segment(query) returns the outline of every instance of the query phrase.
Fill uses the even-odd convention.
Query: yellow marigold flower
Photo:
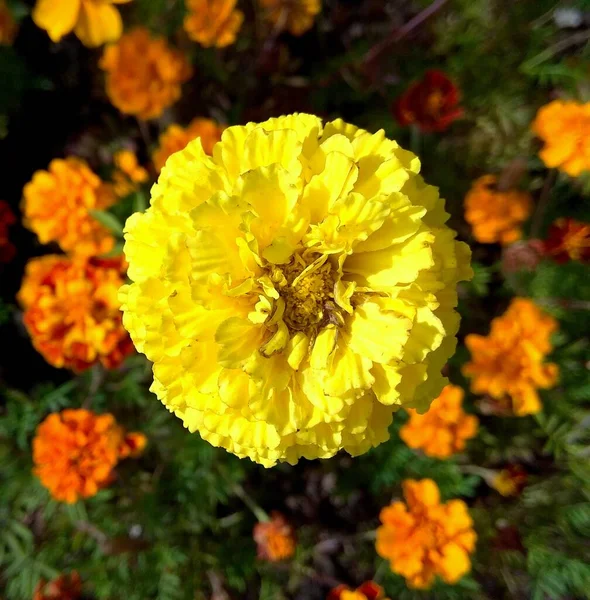
[[[181,85],[191,77],[192,70],[185,56],[180,52],[169,47],[164,38],[152,38],[147,29],[139,27],[123,35],[117,43],[106,47],[99,66],[106,72],[106,90],[110,100],[121,112],[146,120],[159,117],[165,109],[178,100],[181,94]]]
[[[33,443],[33,451],[34,473],[56,500],[74,503],[80,498],[91,497],[111,482],[112,472],[118,461],[130,455],[126,450],[127,436],[122,427],[117,424],[113,416],[109,414],[98,415],[85,409],[71,409],[56,413],[52,413],[39,425]],[[137,433],[129,435],[142,438],[145,446],[145,435]]]
[[[325,125],[313,115],[298,114],[227,128],[209,158],[198,139],[169,158],[152,193],[151,207],[145,214],[134,214],[127,220],[125,249],[132,283],[120,291],[126,326],[138,350],[154,362],[154,392],[184,423],[214,445],[267,466],[283,461],[332,456],[342,448],[355,456],[386,440],[393,412],[401,405],[426,409],[447,382],[439,372],[454,351],[459,318],[454,309],[457,303],[456,282],[470,277],[469,250],[444,223],[448,217],[437,191],[419,176],[419,159],[379,132],[374,135],[338,120]]]
[[[256,523],[253,532],[253,538],[257,545],[257,552],[258,558],[272,562],[277,562],[288,559],[294,555],[296,546],[295,533],[292,527],[281,513],[277,512],[273,512],[269,521]]]
[[[88,47],[97,47],[105,43],[116,41],[121,35],[123,28],[120,12],[112,5],[126,3],[132,0],[37,0],[32,16],[36,25],[47,32],[52,41],[57,42],[64,36],[73,31],[83,44]]]
[[[12,45],[18,31],[18,26],[14,19],[10,10],[6,4],[5,0],[0,0],[0,45]]]
[[[137,190],[140,184],[144,183],[150,178],[147,170],[140,166],[134,152],[124,149],[115,153],[113,160],[115,167],[115,171],[113,177],[114,190],[117,195],[122,198]]]
[[[310,29],[313,25],[315,16],[321,11],[321,0],[259,0],[261,5],[266,11],[268,19],[278,28],[287,30],[292,34],[296,36],[300,36]]]
[[[476,240],[482,243],[493,243],[510,244],[520,239],[522,234],[521,225],[530,216],[533,204],[531,196],[526,192],[514,189],[503,191],[496,190],[497,177],[493,175],[485,175],[475,181],[465,198],[465,219],[472,226],[473,234]]]
[[[99,259],[71,258],[60,255],[49,255],[33,259],[27,265],[18,298],[24,310],[24,323],[35,347],[51,365],[81,371],[99,362],[108,368],[117,367],[134,348],[122,324],[117,293],[123,281],[120,259]]]
[[[544,146],[539,155],[547,167],[555,167],[571,176],[578,176],[584,171],[590,170],[590,101],[584,104],[573,101],[556,100],[540,108],[532,125],[532,131],[544,142]]]
[[[176,124],[170,125],[165,132],[160,135],[159,142],[159,146],[153,154],[153,161],[157,172],[160,172],[169,156],[185,148],[188,143],[200,136],[202,147],[206,154],[211,155],[213,150],[213,146],[220,140],[224,127],[218,124],[214,120],[203,118],[194,118],[186,128]]]
[[[471,391],[478,394],[487,394],[497,400],[508,403],[515,415],[522,416],[539,412],[541,408],[541,402],[537,392],[537,388],[546,389],[551,387],[557,382],[558,368],[556,364],[543,362],[545,357],[552,349],[550,337],[558,327],[557,321],[537,307],[532,301],[524,298],[514,298],[505,314],[493,319],[489,336],[467,335],[465,342],[472,355],[472,360],[462,368],[464,375],[472,378]]]
[[[108,230],[90,215],[90,210],[103,210],[115,203],[116,197],[111,186],[102,181],[88,166],[82,159],[71,157],[64,159],[53,159],[47,170],[38,170],[23,190],[23,206],[24,222],[27,227],[36,233],[41,243],[57,242],[64,251],[80,255],[92,256],[109,252],[114,247],[114,239]]]
[[[411,448],[421,448],[426,455],[438,458],[446,458],[464,449],[467,440],[474,437],[477,433],[478,421],[477,417],[465,413],[462,409],[462,404],[464,393],[461,388],[453,385],[447,385],[438,398],[433,401],[428,411],[423,415],[412,409],[409,409],[410,421],[400,429],[400,438]]]
[[[190,38],[205,47],[224,47],[234,43],[238,32],[244,19],[243,13],[235,8],[237,0],[185,0],[188,13],[184,21],[184,28]]]
[[[474,549],[477,536],[473,529],[473,523],[465,503],[457,499],[441,504],[439,490],[435,482],[429,479],[419,480],[407,480],[403,482],[403,489],[406,502],[397,501],[382,510],[380,516],[382,526],[377,529],[376,549],[379,555],[389,560],[392,571],[404,577],[412,588],[428,589],[438,574],[446,583],[454,584],[471,569],[470,555]]]

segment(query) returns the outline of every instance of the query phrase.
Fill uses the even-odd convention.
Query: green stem
[[[233,489],[236,494],[246,505],[260,522],[266,522],[270,521],[270,517],[268,515],[252,498],[244,489],[240,484],[235,484]]]

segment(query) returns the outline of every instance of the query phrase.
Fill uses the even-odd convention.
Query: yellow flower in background
[[[116,197],[111,186],[100,179],[81,158],[69,157],[65,159],[53,159],[47,169],[35,172],[30,182],[26,184],[23,190],[22,207],[25,225],[36,233],[41,243],[57,242],[64,251],[78,255],[93,256],[109,252],[114,247],[114,238],[108,230],[91,216],[89,210],[103,210],[115,203]]]
[[[474,549],[477,538],[467,506],[463,501],[455,499],[444,503],[440,503],[440,492],[435,482],[430,479],[417,480],[407,480],[403,482],[405,502],[397,501],[382,510],[380,516],[382,526],[377,529],[376,549],[378,554],[389,561],[393,572],[403,576],[410,587],[421,589],[430,588],[436,576],[440,576],[446,583],[454,584],[471,569],[470,555]]]
[[[447,385],[438,398],[433,401],[428,411],[423,415],[412,409],[407,410],[410,416],[409,422],[400,429],[400,437],[410,448],[423,450],[426,455],[443,459],[463,450],[467,440],[474,437],[477,433],[478,423],[477,417],[465,413],[462,408],[464,393],[460,387],[452,385]]]
[[[547,167],[556,168],[574,177],[579,175],[584,171],[590,171],[590,102],[582,103],[571,101],[556,100],[540,108],[532,125],[532,131],[544,142],[544,146],[539,155]]]
[[[18,31],[18,26],[14,19],[10,10],[6,4],[5,0],[0,0],[0,45],[12,45]]]
[[[536,389],[546,389],[555,385],[558,375],[558,365],[551,363],[545,363],[544,358],[552,349],[550,337],[558,328],[558,323],[554,318],[546,314],[527,298],[515,298],[502,316],[493,319],[489,335],[468,335],[464,341],[472,356],[472,360],[463,367],[464,375],[471,378],[471,392],[478,394],[486,394],[499,401],[506,402],[516,416],[522,416],[539,412],[543,408]]]
[[[475,181],[465,198],[465,219],[472,227],[473,235],[478,242],[485,243],[494,243],[498,242],[504,245],[510,244],[520,239],[522,235],[521,225],[530,216],[533,205],[532,198],[529,193],[514,189],[502,191],[496,189],[497,177],[493,175],[485,175]]]
[[[297,462],[299,458],[328,458],[343,449],[355,456],[386,440],[393,412],[401,405],[426,409],[447,382],[440,371],[455,349],[459,317],[456,312],[458,280],[470,278],[469,250],[445,224],[448,217],[437,191],[419,176],[420,160],[380,132],[373,134],[338,120],[323,125],[319,117],[295,114],[227,129],[209,158],[198,139],[169,158],[152,193],[151,207],[143,214],[134,214],[127,220],[125,250],[132,284],[123,287],[120,296],[126,325],[138,350],[154,362],[154,392],[191,432],[197,431],[212,444],[270,467],[278,461]]]
[[[235,8],[237,0],[185,0],[188,13],[184,21],[184,28],[190,38],[205,47],[224,47],[234,43],[238,32],[244,19],[244,14]]]
[[[57,42],[64,36],[73,31],[84,45],[90,47],[97,47],[105,43],[115,41],[120,38],[123,28],[122,20],[118,9],[112,5],[126,3],[132,0],[37,0],[32,16],[36,25],[47,32],[52,41]]]
[[[163,111],[179,99],[181,94],[181,85],[191,77],[192,69],[184,54],[171,48],[163,37],[152,38],[147,29],[139,27],[123,35],[117,43],[107,47],[99,64],[106,74],[106,90],[110,100],[121,112],[132,115],[145,120],[159,117]]]
[[[213,150],[213,146],[220,140],[224,127],[210,119],[202,118],[194,118],[186,128],[176,124],[171,124],[159,138],[159,145],[157,149],[153,154],[152,158],[157,172],[160,172],[169,156],[185,148],[188,143],[198,137],[200,137],[202,147],[206,154],[211,155]]]
[[[145,183],[149,178],[148,171],[139,165],[135,152],[124,149],[114,153],[113,159],[115,170],[113,174],[113,185],[116,195],[122,198],[137,190],[140,184]]]
[[[267,17],[277,28],[287,30],[292,34],[296,36],[300,36],[310,29],[313,25],[315,17],[321,10],[321,0],[259,0],[262,8],[266,11]]]

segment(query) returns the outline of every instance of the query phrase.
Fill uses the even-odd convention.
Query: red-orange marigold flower
[[[72,157],[52,160],[47,171],[41,170],[35,172],[30,182],[26,184],[23,190],[23,212],[25,225],[36,233],[41,243],[57,242],[64,251],[87,256],[93,256],[109,252],[114,247],[114,238],[108,230],[90,215],[90,210],[103,210],[115,203],[116,197],[111,186],[102,181],[88,166],[84,160]]]
[[[403,576],[411,587],[425,589],[431,586],[435,577],[439,575],[445,582],[454,584],[471,569],[470,555],[474,549],[477,537],[473,529],[473,523],[465,503],[456,499],[441,504],[439,490],[435,482],[429,479],[419,481],[407,480],[403,482],[403,489],[406,502],[397,501],[381,510],[380,519],[383,525],[377,529],[376,549],[379,555],[389,560],[392,571]]]
[[[121,112],[146,120],[159,117],[165,109],[178,100],[181,95],[181,85],[191,77],[192,70],[184,54],[171,48],[164,38],[152,38],[147,29],[138,27],[125,34],[114,44],[107,47],[100,62],[100,66],[106,73],[106,90],[110,100]]]
[[[590,224],[577,221],[570,218],[559,218],[551,226],[549,230],[547,239],[543,242],[543,252],[561,264],[565,263],[571,260],[579,261],[585,263],[590,262]]]
[[[544,358],[552,349],[550,337],[558,328],[557,321],[537,307],[532,301],[524,298],[514,298],[505,314],[492,320],[489,336],[483,336],[473,334],[466,336],[465,343],[472,356],[472,360],[463,367],[464,375],[472,378],[471,391],[477,394],[487,394],[494,399],[507,403],[511,408],[511,412],[517,416],[522,416],[539,412],[541,408],[541,402],[536,389],[548,389],[555,384],[558,374],[558,365],[551,363],[544,363]]]
[[[238,32],[244,19],[243,13],[235,8],[237,0],[185,0],[188,13],[184,21],[184,27],[189,37],[205,47],[224,47],[234,43]]]
[[[333,589],[328,595],[327,600],[389,600],[385,595],[383,588],[374,582],[372,581],[367,581],[354,590],[345,585],[341,585]]]
[[[394,114],[401,125],[415,125],[425,132],[436,132],[446,130],[451,123],[463,114],[463,109],[459,106],[460,96],[459,88],[442,72],[437,70],[430,70],[425,73],[423,79],[411,85],[401,97],[394,103]]]
[[[73,258],[57,255],[50,255],[33,259],[27,265],[18,298],[24,310],[24,323],[35,347],[52,366],[69,368],[75,371],[81,371],[99,362],[108,368],[116,368],[133,350],[133,346],[122,324],[122,316],[117,296],[119,287],[123,284],[121,261],[95,259]]]
[[[80,576],[75,570],[69,574],[61,574],[55,579],[48,583],[41,579],[34,590],[33,600],[78,600],[82,593]]]
[[[526,485],[528,477],[527,472],[519,465],[508,465],[506,468],[496,473],[496,475],[491,479],[490,484],[499,494],[506,497],[519,495]]]
[[[476,416],[466,414],[462,408],[464,393],[461,388],[453,385],[447,385],[438,398],[433,401],[428,411],[424,414],[419,414],[415,409],[407,409],[411,419],[400,429],[400,438],[411,448],[421,448],[426,455],[438,458],[446,458],[464,449],[467,440],[475,436],[477,432],[478,420]]]
[[[0,200],[0,263],[6,263],[10,262],[16,253],[16,249],[9,239],[9,227],[16,223],[16,217],[7,202]]]
[[[68,409],[58,413],[52,413],[39,425],[33,443],[33,451],[34,473],[49,491],[54,499],[70,503],[76,502],[80,498],[86,498],[94,495],[112,481],[112,472],[119,460],[129,455],[126,451],[126,437],[123,428],[118,425],[111,414],[98,415],[86,409]]]
[[[258,558],[273,562],[277,562],[289,558],[294,554],[296,542],[293,528],[281,513],[277,512],[272,512],[270,521],[260,522],[255,525],[253,532],[253,538],[257,545],[258,553]]]
[[[224,126],[220,125],[211,119],[201,118],[194,118],[186,128],[176,124],[173,124],[168,127],[165,132],[160,135],[159,142],[159,146],[152,156],[155,168],[159,173],[165,164],[169,156],[185,148],[189,142],[198,137],[200,138],[203,149],[208,155],[212,155],[213,147],[221,138]]]

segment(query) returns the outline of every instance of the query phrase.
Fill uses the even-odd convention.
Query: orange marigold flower
[[[550,256],[557,262],[561,264],[565,263],[571,260],[579,261],[585,263],[590,262],[590,224],[577,221],[570,218],[559,218],[551,226],[549,230],[547,239],[543,242],[543,250],[544,254]]]
[[[80,576],[75,570],[69,574],[61,574],[55,579],[48,583],[41,579],[34,590],[33,600],[78,600],[82,593]]]
[[[189,11],[184,21],[184,28],[190,38],[205,47],[210,47],[214,46],[219,48],[227,46],[235,42],[236,37],[244,19],[244,14],[239,10],[235,9],[236,0],[186,0],[186,6]]]
[[[403,576],[410,587],[425,589],[431,586],[435,577],[439,575],[446,583],[454,584],[471,569],[470,556],[474,548],[477,537],[473,529],[473,523],[465,503],[457,499],[441,504],[439,489],[432,479],[417,480],[407,480],[403,482],[403,489],[406,502],[397,501],[382,510],[380,516],[382,526],[377,529],[376,549],[379,555],[389,560],[392,571]]]
[[[367,581],[354,590],[345,585],[341,585],[333,589],[328,595],[327,600],[389,600],[385,595],[383,588],[374,582],[372,581]]]
[[[507,468],[503,469],[495,474],[489,483],[497,492],[506,497],[519,495],[526,485],[528,477],[526,471],[519,465],[509,465]]]
[[[38,427],[33,442],[33,451],[34,473],[49,491],[54,499],[70,503],[76,502],[80,498],[91,497],[113,480],[113,470],[118,462],[131,454],[125,452],[125,433],[122,427],[118,425],[111,414],[98,415],[86,409],[68,409],[60,412],[50,414]]]
[[[411,85],[403,95],[394,103],[393,110],[395,117],[401,125],[415,125],[424,132],[438,132],[447,129],[453,121],[463,115],[463,109],[459,106],[460,96],[459,89],[445,73],[437,70],[429,70],[424,75],[423,79]]]
[[[493,243],[510,244],[520,239],[522,234],[521,225],[530,215],[533,205],[531,196],[526,192],[514,189],[500,192],[496,187],[497,179],[495,175],[485,175],[474,182],[464,201],[465,209],[465,219],[471,225],[475,239],[482,243]]]
[[[541,410],[541,403],[536,389],[546,389],[555,385],[558,375],[558,365],[551,363],[544,363],[544,358],[552,349],[550,337],[558,329],[558,323],[554,318],[546,314],[530,300],[523,298],[515,298],[502,316],[493,319],[489,335],[485,336],[472,334],[467,336],[464,342],[472,354],[472,360],[463,367],[463,375],[472,378],[471,391],[477,394],[487,394],[496,400],[507,403],[511,408],[512,413],[518,416],[537,413]]]
[[[583,171],[590,170],[590,101],[584,104],[573,101],[556,100],[540,108],[532,125],[532,131],[544,142],[544,146],[539,155],[547,167],[555,167],[571,176],[579,176]]]
[[[0,200],[0,263],[6,263],[10,262],[16,253],[16,249],[9,239],[9,227],[16,223],[16,218],[9,205],[7,202]]]
[[[266,11],[267,17],[278,29],[285,29],[295,36],[300,36],[310,29],[313,25],[315,16],[321,11],[321,0],[260,0],[261,5]]]
[[[143,433],[133,432],[125,435],[119,447],[119,457],[122,458],[130,457],[135,458],[142,454],[147,444],[147,438]]]
[[[113,160],[115,167],[115,171],[113,174],[113,181],[115,193],[122,198],[130,194],[138,189],[138,185],[146,182],[149,177],[148,171],[139,165],[137,158],[134,152],[124,149],[114,153]]]
[[[80,255],[91,256],[109,252],[114,247],[114,239],[108,230],[90,215],[90,210],[104,210],[115,202],[116,198],[111,185],[105,183],[90,169],[84,160],[72,157],[68,158],[52,160],[47,171],[41,170],[35,172],[30,182],[26,184],[23,190],[23,206],[24,224],[36,233],[41,243],[57,242],[64,251]]]
[[[33,259],[27,265],[18,298],[24,310],[24,323],[35,347],[51,365],[81,371],[99,362],[108,368],[115,368],[134,350],[128,335],[122,325],[122,316],[117,296],[119,287],[123,284],[120,261],[118,265],[112,260],[73,258],[57,255],[50,255]]]
[[[203,149],[207,155],[211,155],[213,150],[213,146],[221,139],[221,135],[225,127],[210,119],[202,118],[194,118],[186,128],[176,124],[170,125],[165,132],[160,135],[159,142],[159,146],[152,156],[156,171],[160,172],[167,160],[169,156],[185,148],[189,142],[196,138],[200,138]]]
[[[12,45],[18,31],[18,26],[14,19],[10,10],[6,4],[5,0],[0,0],[0,45]]]
[[[106,90],[110,100],[121,112],[132,115],[145,120],[159,117],[166,108],[170,106],[180,98],[182,84],[190,78],[192,70],[185,56],[180,52],[171,48],[163,37],[152,38],[147,29],[138,27],[123,35],[117,43],[106,47],[99,66],[106,72]]]
[[[32,15],[35,24],[42,29],[46,30],[52,41],[57,42],[65,35],[73,31],[83,44],[88,47],[97,47],[105,43],[117,40],[121,35],[123,28],[122,20],[119,11],[112,5],[128,2],[132,0],[38,0]]]
[[[400,438],[411,448],[420,448],[428,456],[439,458],[446,458],[464,449],[467,440],[475,436],[478,428],[478,420],[475,416],[466,414],[462,409],[462,404],[464,393],[461,388],[453,385],[447,385],[438,398],[433,401],[428,411],[424,414],[419,414],[415,409],[407,409],[411,419],[400,429]]]
[[[296,542],[294,530],[281,513],[277,512],[272,512],[270,521],[260,522],[255,525],[253,532],[253,538],[257,545],[258,553],[258,558],[272,562],[278,562],[289,558],[294,555]]]

